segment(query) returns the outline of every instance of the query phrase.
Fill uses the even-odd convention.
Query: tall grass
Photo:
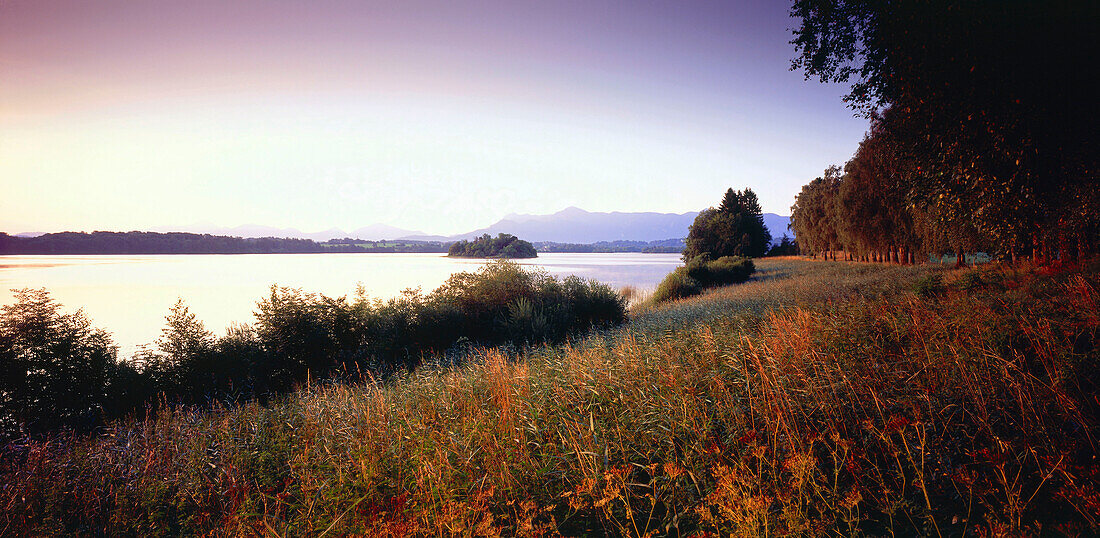
[[[1095,534],[1098,530],[1100,470],[1095,463],[1098,410],[1097,344],[1100,340],[1100,289],[1096,270],[1044,274],[992,267],[977,274],[941,270],[944,292],[922,298],[909,290],[926,269],[780,261],[761,261],[761,274],[746,284],[635,313],[637,325],[562,346],[535,348],[516,358],[491,349],[459,368],[417,370],[386,383],[316,384],[267,407],[252,404],[230,409],[176,409],[116,426],[106,435],[89,438],[60,436],[15,447],[4,461],[0,494],[0,533],[43,535],[479,535],[892,535]]]

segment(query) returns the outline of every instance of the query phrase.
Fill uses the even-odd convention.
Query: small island
[[[510,259],[531,258],[537,257],[537,251],[530,242],[522,240],[513,235],[501,233],[494,239],[489,234],[485,234],[471,241],[461,240],[451,245],[448,251],[448,257],[485,258],[506,258]]]

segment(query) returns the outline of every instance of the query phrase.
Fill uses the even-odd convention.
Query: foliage
[[[650,298],[650,302],[657,303],[694,296],[709,288],[744,282],[754,273],[754,265],[751,259],[728,256],[709,261],[706,256],[699,256],[673,271],[660,283]]]
[[[542,272],[529,271],[501,259],[473,273],[455,273],[440,288],[426,295],[415,289],[388,300],[372,300],[363,294],[337,298],[276,286],[258,303],[253,326],[232,326],[222,338],[214,338],[180,300],[171,309],[161,336],[154,348],[140,351],[132,361],[118,362],[107,333],[93,329],[81,313],[65,315],[44,290],[22,290],[14,305],[4,307],[0,318],[0,362],[3,368],[0,390],[0,437],[18,434],[38,434],[64,427],[90,429],[100,424],[102,418],[116,418],[138,409],[170,403],[240,402],[288,391],[311,379],[389,375],[418,365],[425,355],[443,354],[456,345],[529,345],[563,341],[575,335],[620,324],[627,318],[625,300],[608,286],[574,277],[559,280]]]
[[[698,215],[689,230],[682,256],[685,262],[701,255],[717,258],[728,256],[759,257],[765,254],[771,239],[770,233],[764,224],[762,211],[755,193],[747,188],[743,191],[735,191],[731,188],[727,190],[719,207],[706,209]]]
[[[494,239],[488,234],[484,234],[472,241],[459,241],[451,245],[448,252],[448,256],[457,257],[486,258],[532,258],[537,256],[537,252],[529,242],[519,239],[513,235],[501,233]]]
[[[115,361],[116,349],[105,332],[93,328],[81,311],[65,315],[44,289],[17,289],[14,304],[0,308],[0,440],[19,434],[32,435],[64,427],[86,430],[98,425],[103,415],[114,408],[113,400],[118,391],[126,388],[115,383],[116,371],[128,367]]]
[[[105,435],[31,441],[1,470],[0,527],[15,535],[508,535],[769,535],[858,536],[1096,534],[1100,477],[1092,459],[1100,416],[1095,400],[1100,310],[1097,273],[1080,270],[1051,275],[1000,266],[982,272],[999,274],[1005,288],[960,289],[960,273],[931,268],[762,260],[760,280],[659,308],[663,316],[709,304],[710,313],[673,331],[628,329],[564,346],[532,349],[517,358],[489,349],[459,368],[418,370],[385,383],[312,385],[267,407],[251,404],[228,409],[173,409],[115,425]],[[933,302],[908,292],[916,276],[943,273],[944,294]],[[776,309],[752,307],[762,299]]]
[[[891,170],[892,191],[882,204],[884,208],[915,206],[930,231],[948,242],[963,243],[975,238],[988,243],[1002,256],[1013,259],[1028,248],[1035,259],[1083,257],[1092,252],[1100,232],[1100,176],[1096,95],[1100,89],[1087,68],[1096,52],[1094,29],[1099,12],[1096,4],[938,0],[926,2],[883,3],[864,0],[797,0],[790,12],[802,22],[793,35],[798,54],[791,66],[825,82],[853,81],[847,102],[874,120],[877,139],[890,139],[891,153],[908,164]],[[890,208],[891,216],[905,216]]]

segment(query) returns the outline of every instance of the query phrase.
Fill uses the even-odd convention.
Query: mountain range
[[[310,239],[323,242],[331,239],[354,238],[365,240],[394,240],[451,241],[474,238],[483,234],[508,233],[532,242],[547,242],[588,244],[603,241],[648,241],[685,238],[698,212],[674,213],[636,212],[591,212],[575,207],[570,207],[549,215],[510,214],[490,226],[464,233],[448,236],[432,235],[382,224],[375,224],[350,231],[335,229],[307,233],[293,228],[280,228],[256,225],[245,225],[234,227],[221,227],[202,224],[184,227],[161,227],[151,230],[162,232],[177,231],[241,237],[281,237]],[[764,220],[776,243],[784,234],[793,235],[788,231],[789,217],[765,212]]]

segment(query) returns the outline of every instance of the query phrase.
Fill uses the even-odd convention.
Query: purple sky
[[[268,0],[0,0],[0,229],[8,232],[107,229],[123,230],[196,224],[293,226],[307,231],[336,227],[351,229],[378,222],[435,233],[457,233],[488,224],[508,213],[549,213],[572,205],[595,211],[694,211],[717,203],[726,187],[753,187],[767,211],[786,214],[798,188],[830,165],[850,157],[867,126],[841,104],[842,87],[821,85],[789,71],[791,25],[783,2],[601,2]]]

